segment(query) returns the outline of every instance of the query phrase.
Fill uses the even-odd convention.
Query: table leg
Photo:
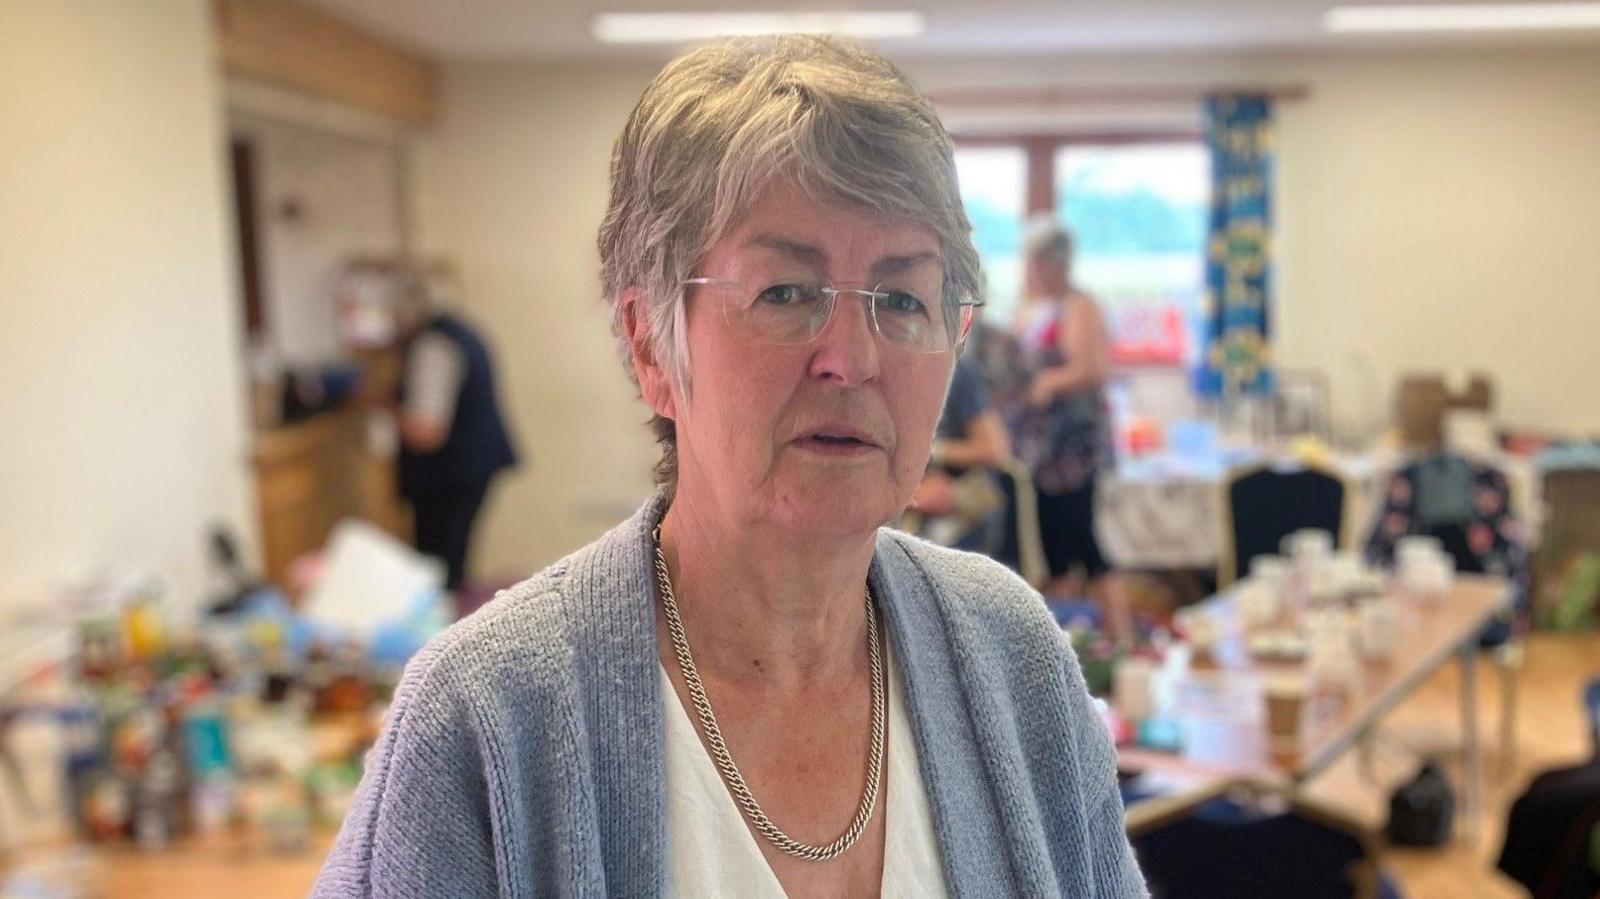
[[[1470,640],[1459,651],[1461,686],[1460,691],[1462,719],[1463,761],[1463,827],[1459,830],[1469,842],[1474,842],[1479,832],[1479,817],[1481,812],[1482,766],[1479,743],[1478,714],[1475,679],[1478,648],[1475,640]]]

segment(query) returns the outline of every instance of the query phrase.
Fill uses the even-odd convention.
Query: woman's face
[[[927,227],[846,207],[818,204],[791,182],[780,182],[765,192],[743,221],[706,253],[697,275],[737,281],[742,287],[691,287],[686,310],[691,399],[671,395],[679,460],[678,499],[715,506],[724,521],[779,524],[801,534],[827,535],[869,531],[895,518],[904,509],[924,472],[954,359],[951,351],[924,353],[888,342],[873,331],[864,296],[840,293],[824,329],[809,344],[769,344],[730,324],[722,304],[777,283],[826,281],[837,287],[870,289],[888,277],[922,285],[942,285],[943,265],[938,238]]]

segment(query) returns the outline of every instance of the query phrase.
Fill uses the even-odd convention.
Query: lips
[[[802,439],[815,440],[826,444],[849,445],[861,445],[875,447],[881,445],[863,430],[845,424],[824,424],[808,430],[808,432],[802,435]]]
[[[882,444],[865,430],[844,423],[827,423],[805,429],[796,439],[796,443],[809,448],[840,452],[861,451],[882,448]]]

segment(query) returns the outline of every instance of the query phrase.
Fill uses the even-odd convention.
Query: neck
[[[865,589],[875,538],[873,533],[832,541],[804,540],[781,528],[730,521],[680,491],[661,524],[661,542],[678,608],[699,670],[719,678],[790,690],[857,675],[865,669]]]

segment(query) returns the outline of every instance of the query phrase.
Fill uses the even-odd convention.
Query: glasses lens
[[[738,330],[758,340],[776,344],[798,344],[807,342],[818,334],[828,319],[833,300],[822,284],[812,282],[782,281],[759,289],[734,288],[737,294],[725,308],[730,322]]]
[[[939,292],[928,285],[902,285],[885,283],[874,289],[874,312],[879,332],[886,341],[920,352],[935,352],[950,348],[949,329],[945,325],[943,304],[939,298]]]
[[[730,281],[706,283],[720,295],[726,318],[735,331],[751,339],[770,344],[789,345],[809,343],[827,326],[839,292],[870,301],[874,327],[885,342],[919,352],[942,352],[958,345],[970,326],[971,309],[943,302],[941,284],[934,282],[923,284],[885,282],[870,290],[833,290],[826,283],[808,280],[779,280],[758,288]]]

